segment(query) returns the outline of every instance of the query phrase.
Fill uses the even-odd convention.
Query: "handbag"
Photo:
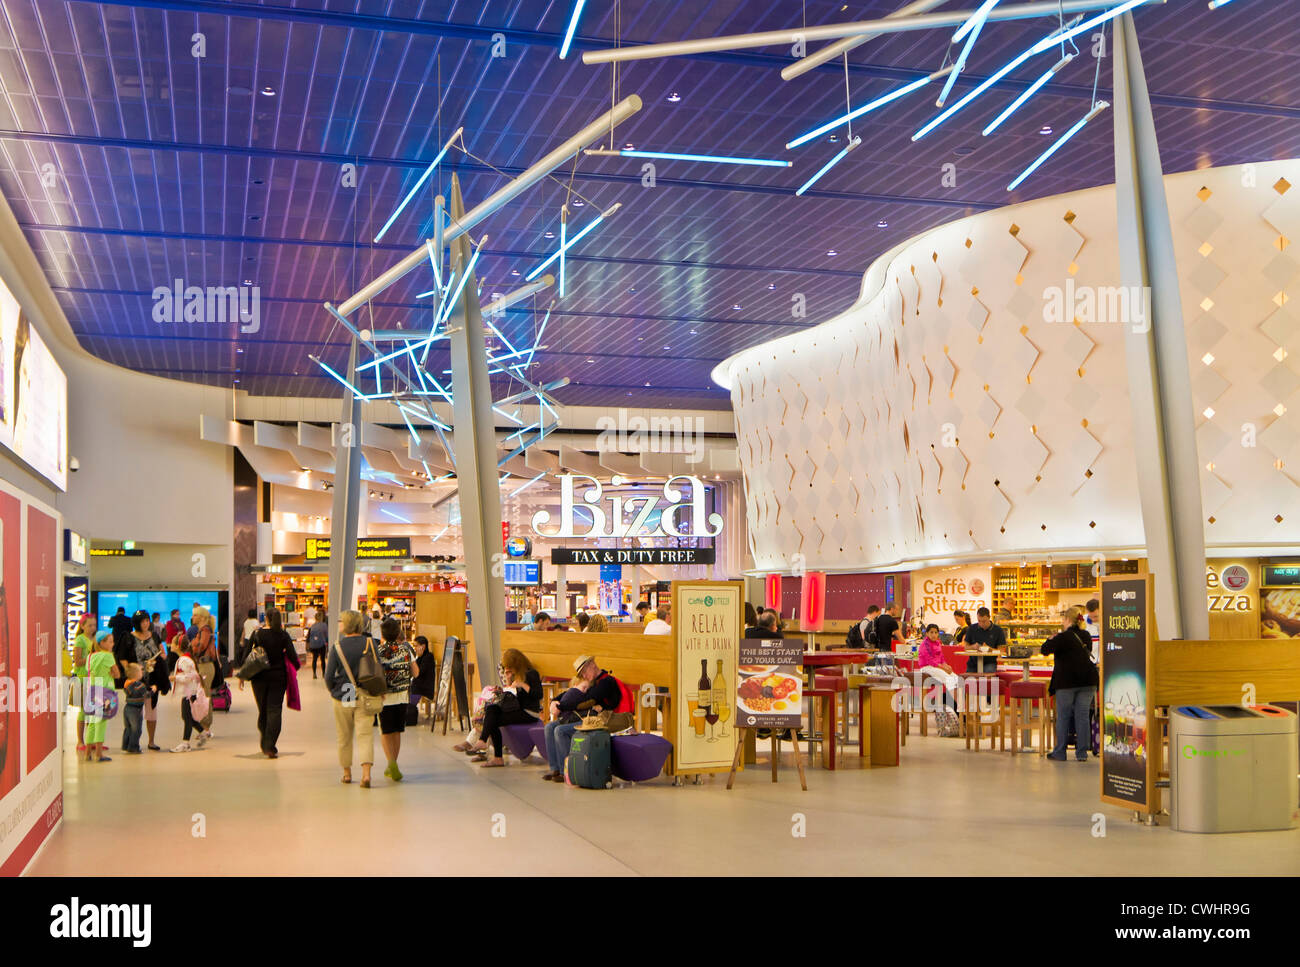
[[[356,679],[356,683],[361,690],[372,696],[381,696],[386,694],[388,690],[387,681],[383,666],[378,657],[374,644],[374,639],[368,637],[365,646],[359,659]]]
[[[375,693],[359,682],[361,667],[369,655],[378,666],[378,658],[371,653],[372,639],[367,638],[366,648],[363,652],[358,664],[358,675],[354,676],[353,672],[343,653],[338,640],[333,644],[339,659],[352,686],[354,697],[362,701],[362,707],[369,710],[376,704],[369,699],[381,698],[382,693]],[[382,666],[380,666],[379,676],[383,681]],[[383,691],[386,693],[386,680]]]
[[[210,703],[208,696],[205,692],[200,689],[198,693],[188,700],[191,702],[191,717],[196,723],[200,722],[207,717],[211,710]]]
[[[269,660],[264,648],[259,644],[255,644],[250,650],[246,659],[235,675],[242,680],[247,681],[269,668]]]

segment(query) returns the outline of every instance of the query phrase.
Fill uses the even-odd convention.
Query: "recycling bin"
[[[1183,706],[1170,709],[1171,828],[1187,832],[1212,833],[1293,829],[1300,820],[1300,749],[1297,744],[1297,714],[1274,705],[1252,706]]]

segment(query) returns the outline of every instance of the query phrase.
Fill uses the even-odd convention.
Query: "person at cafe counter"
[[[900,628],[899,616],[900,608],[897,603],[891,603],[876,618],[874,623],[875,647],[879,649],[892,651],[895,642],[903,645],[904,641]]]
[[[756,626],[745,629],[744,637],[750,639],[782,639],[783,635],[777,626],[777,616],[775,611],[767,610],[757,617]]]
[[[1099,683],[1098,669],[1091,659],[1092,638],[1083,626],[1083,617],[1076,607],[1063,616],[1063,630],[1041,645],[1042,654],[1054,656],[1054,664],[1048,692],[1055,696],[1057,721],[1055,748],[1046,758],[1065,762],[1067,745],[1071,732],[1075,737],[1076,761],[1086,761],[1091,737],[1090,712]]]

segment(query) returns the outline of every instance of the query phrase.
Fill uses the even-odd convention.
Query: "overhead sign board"
[[[91,548],[89,551],[89,557],[112,557],[143,556],[145,551],[141,548],[126,548]]]
[[[551,560],[552,564],[597,565],[676,565],[713,564],[715,560],[715,548],[551,548]]]
[[[387,538],[359,538],[356,543],[355,560],[398,559],[409,558],[411,554],[410,537],[389,537]],[[329,560],[331,552],[331,538],[308,538],[306,542],[306,560],[311,561]]]

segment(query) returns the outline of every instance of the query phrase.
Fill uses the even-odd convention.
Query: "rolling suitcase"
[[[607,730],[574,731],[570,752],[565,762],[566,779],[569,784],[590,789],[604,789],[612,787],[611,746],[611,735]]]

